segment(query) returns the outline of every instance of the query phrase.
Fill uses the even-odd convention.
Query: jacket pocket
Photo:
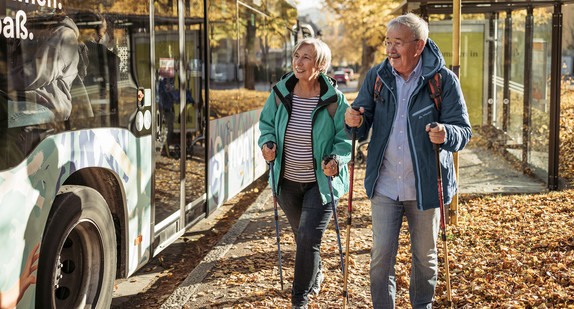
[[[429,105],[424,108],[412,114],[413,117],[418,117],[418,119],[421,119],[433,114],[431,113],[433,112],[432,108],[434,108],[434,105]]]

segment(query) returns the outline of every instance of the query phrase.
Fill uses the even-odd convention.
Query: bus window
[[[2,35],[2,78],[0,93],[2,104],[0,111],[0,135],[4,152],[0,152],[1,168],[14,166],[30,153],[43,138],[62,131],[102,127],[133,127],[137,110],[137,82],[136,70],[132,68],[132,59],[142,59],[146,70],[142,70],[142,87],[149,88],[149,52],[142,52],[141,57],[135,53],[143,48],[133,49],[139,42],[149,51],[149,41],[135,41],[141,31],[147,32],[145,16],[131,21],[116,17],[121,15],[96,13],[96,8],[75,7],[72,3],[61,2],[62,9],[44,9],[38,5],[31,5],[10,1],[8,11],[15,12],[14,19],[22,24],[13,36]]]
[[[29,16],[28,25],[29,37],[13,40],[9,50],[11,60],[9,70],[8,94],[10,98],[8,106],[8,127],[19,127],[40,124],[48,122],[68,120],[74,109],[80,117],[92,117],[93,113],[83,85],[87,69],[87,60],[85,56],[85,45],[81,44],[78,37],[78,28],[74,21],[62,11],[45,14],[34,12]]]

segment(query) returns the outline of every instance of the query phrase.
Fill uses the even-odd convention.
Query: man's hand
[[[276,156],[276,146],[275,144],[271,142],[268,142],[264,144],[262,148],[262,154],[265,160],[269,162],[274,161],[274,160]],[[272,148],[268,148],[268,144],[272,144],[273,145]]]
[[[348,107],[346,111],[345,116],[345,123],[350,127],[358,127],[362,124],[363,120],[363,116],[362,115],[364,112],[364,108],[360,107],[358,111],[352,108],[353,107]]]
[[[439,144],[439,145],[445,142],[446,140],[446,131],[444,125],[434,122],[426,125],[426,132],[429,132],[429,137],[430,141],[434,144]]]

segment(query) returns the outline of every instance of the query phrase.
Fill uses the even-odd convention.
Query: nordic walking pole
[[[440,212],[441,216],[440,221],[442,232],[442,239],[444,248],[443,252],[444,256],[447,291],[447,306],[452,309],[452,300],[449,269],[448,250],[447,238],[446,231],[446,216],[444,208],[443,194],[442,177],[440,159],[440,151],[441,149],[439,144],[433,144],[433,148],[435,152],[437,173],[438,190],[439,196],[440,208]],[[432,122],[429,127],[433,128],[439,125],[435,122]]]
[[[341,262],[341,269],[343,273],[343,275],[345,274],[344,259],[341,241],[337,214],[332,185],[332,176],[328,176],[327,175],[330,192],[332,209],[334,217],[335,226],[338,243],[339,250]],[[323,159],[323,160],[325,162],[325,166],[331,159],[332,161],[332,157],[327,155]]]
[[[280,240],[279,232],[278,219],[277,200],[275,187],[274,168],[274,161],[270,161],[268,162],[270,169],[271,181],[271,185],[273,196],[274,208],[274,212],[276,232],[276,236],[278,251],[278,259],[280,275],[281,290],[283,290],[284,286],[283,282],[282,267],[281,255]],[[274,143],[270,141],[266,143],[267,148],[272,149]]]
[[[343,308],[345,309],[349,298],[347,285],[348,277],[349,253],[350,238],[350,234],[352,222],[352,202],[353,192],[354,170],[355,153],[356,135],[356,128],[352,128],[352,138],[351,159],[349,163],[350,173],[350,186],[348,202],[348,214],[347,223],[346,246],[345,263],[343,295]],[[359,107],[352,107],[356,110],[359,110]]]

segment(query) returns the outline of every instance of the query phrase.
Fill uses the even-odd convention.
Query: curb
[[[214,267],[215,263],[226,254],[235,242],[238,237],[257,214],[263,209],[265,205],[272,197],[272,192],[269,184],[261,193],[254,202],[215,246],[193,270],[187,277],[161,306],[162,309],[167,308],[182,308],[200,286],[210,270]]]

